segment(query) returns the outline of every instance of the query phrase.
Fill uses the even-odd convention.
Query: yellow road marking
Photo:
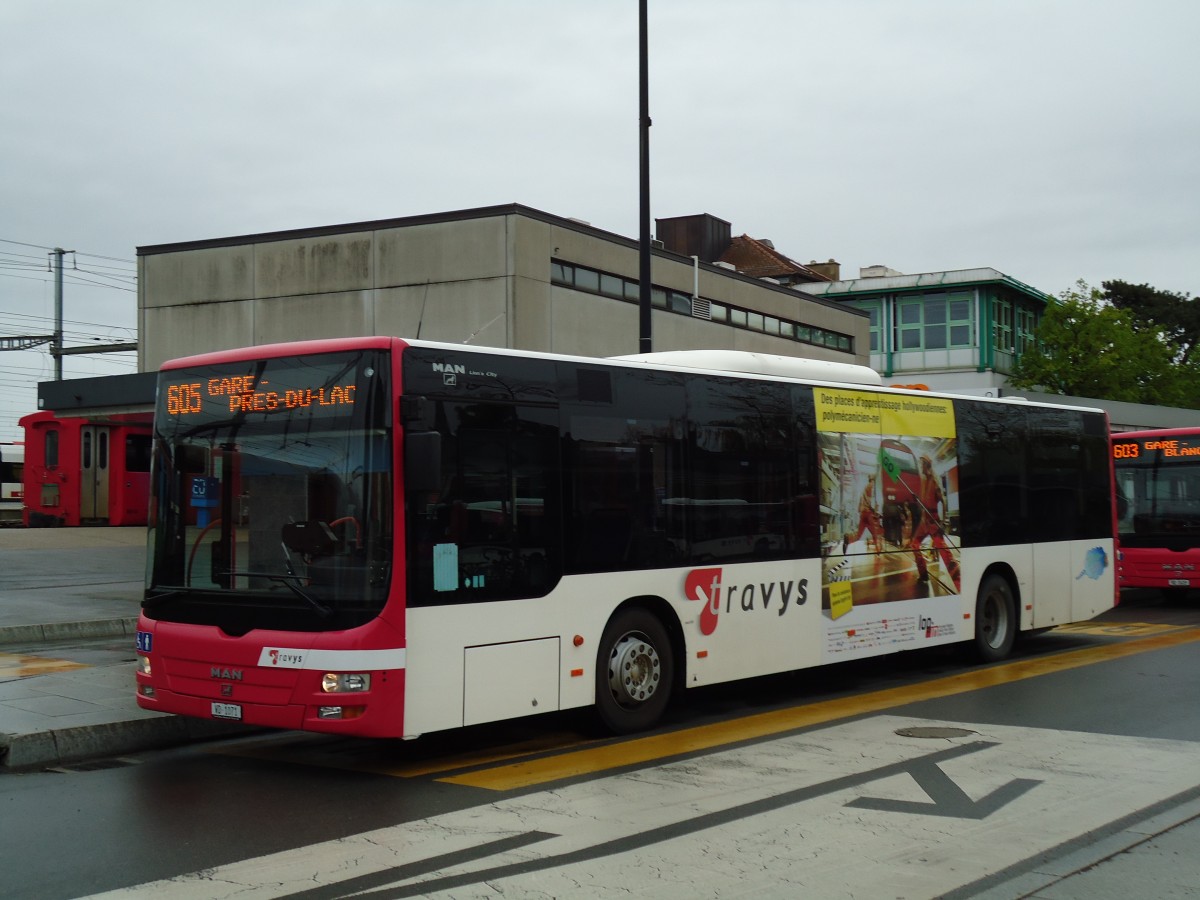
[[[597,740],[580,739],[577,735],[570,735],[570,741],[565,735],[557,734],[537,738],[488,753],[466,753],[448,757],[417,762],[397,767],[380,767],[371,769],[374,773],[411,777],[482,765],[561,748],[568,750],[572,748],[597,743]]]
[[[15,654],[0,652],[0,679],[22,678],[31,676],[56,673],[87,667],[85,664],[59,659],[29,655]]]
[[[1145,636],[1177,631],[1187,627],[1178,625],[1141,623],[1123,623],[1089,621],[1058,626],[1052,629],[1056,632],[1076,634],[1089,634],[1115,636]]]
[[[477,767],[549,751],[566,750],[598,741],[581,739],[578,734],[548,733],[517,743],[489,750],[472,751],[397,764],[387,759],[393,745],[386,745],[374,761],[363,762],[363,744],[357,744],[353,752],[347,753],[340,744],[329,745],[329,736],[319,735],[267,739],[207,748],[207,752],[228,756],[262,759],[284,759],[292,763],[312,765],[407,778]]]
[[[1200,629],[1188,628],[1157,636],[990,667],[909,686],[894,688],[864,695],[821,702],[614,744],[442,778],[444,782],[499,791],[516,789],[659,760],[795,730],[801,728],[917,702],[1013,682],[1200,640]]]

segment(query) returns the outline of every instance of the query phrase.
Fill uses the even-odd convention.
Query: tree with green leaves
[[[1134,285],[1118,280],[1102,281],[1103,299],[1119,309],[1129,311],[1135,327],[1148,330],[1160,329],[1166,340],[1175,348],[1177,361],[1186,366],[1200,341],[1200,297],[1188,298],[1186,294],[1154,288],[1147,284]]]
[[[1193,408],[1200,408],[1200,378],[1195,368],[1177,360],[1178,348],[1160,326],[1135,318],[1132,312],[1109,303],[1103,292],[1081,281],[1047,306],[1037,331],[1037,346],[1021,355],[1009,383],[1014,387],[1082,397]]]

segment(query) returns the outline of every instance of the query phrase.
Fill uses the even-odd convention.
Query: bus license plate
[[[212,702],[212,714],[214,718],[241,720],[242,716],[242,707],[238,704],[218,702]]]
[[[1190,579],[1168,579],[1168,585],[1172,587],[1190,587]]]

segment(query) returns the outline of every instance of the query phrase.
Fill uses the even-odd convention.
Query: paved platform
[[[0,527],[0,772],[39,769],[160,747],[243,731],[245,726],[185,719],[139,709],[134,698],[134,634],[144,577],[146,533],[144,528],[78,528],[24,529]]]

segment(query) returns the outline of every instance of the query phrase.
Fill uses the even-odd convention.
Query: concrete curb
[[[203,740],[257,733],[260,729],[234,723],[223,723],[152,713],[145,718],[83,726],[19,735],[0,735],[0,771],[15,772],[29,771],[180,745]]]
[[[47,643],[79,639],[91,639],[128,636],[135,637],[137,617],[125,617],[82,622],[65,622],[34,625],[0,626],[0,646],[9,647]]]

